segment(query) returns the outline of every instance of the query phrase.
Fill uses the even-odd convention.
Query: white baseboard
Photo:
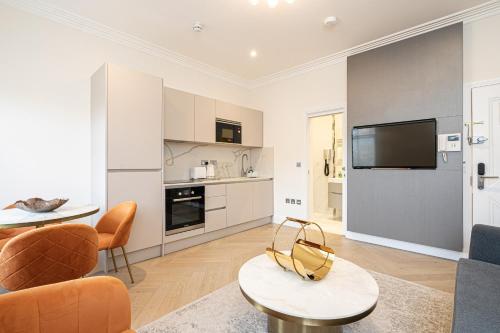
[[[461,252],[438,248],[424,245],[407,242],[385,238],[381,237],[358,233],[347,231],[345,236],[349,239],[383,246],[398,249],[417,253],[441,258],[457,261],[461,258],[467,256]]]

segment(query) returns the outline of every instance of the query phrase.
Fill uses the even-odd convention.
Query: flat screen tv
[[[421,120],[353,127],[352,134],[352,164],[354,169],[393,168],[424,169],[435,169],[437,161],[436,138],[436,119],[425,119]]]

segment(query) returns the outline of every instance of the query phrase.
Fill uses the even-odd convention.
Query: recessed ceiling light
[[[259,1],[260,0],[249,0],[250,4],[254,5],[254,6],[258,5]]]
[[[256,50],[254,49],[253,48],[250,52],[250,57],[252,58],[256,58],[258,54]]]
[[[324,23],[325,26],[329,26],[333,25],[337,22],[337,18],[334,16],[329,16],[325,18]]]
[[[278,5],[279,1],[280,0],[267,0],[267,3],[270,8],[274,8]]]

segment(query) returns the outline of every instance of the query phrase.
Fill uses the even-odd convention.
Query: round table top
[[[285,271],[264,254],[253,258],[245,263],[241,268],[238,277],[241,291],[248,301],[261,311],[281,319],[311,326],[330,326],[343,325],[357,321],[365,317],[374,310],[378,300],[379,288],[373,277],[365,270],[346,260],[336,257],[331,270],[324,279],[317,281],[304,280],[293,271]]]
[[[81,218],[97,213],[99,211],[99,207],[94,205],[87,205],[85,206],[63,206],[51,212],[37,213],[28,212],[17,208],[0,210],[0,229],[34,226],[38,226],[47,224],[58,223]]]

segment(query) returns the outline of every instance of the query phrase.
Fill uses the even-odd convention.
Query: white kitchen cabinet
[[[253,219],[259,219],[267,217],[272,216],[274,212],[273,181],[269,180],[270,181],[264,181],[252,183],[253,185]]]
[[[215,105],[216,103],[214,99],[209,98],[201,96],[195,96],[194,105],[194,141],[198,142],[209,143],[215,143],[215,132],[216,114]]]
[[[163,138],[162,132],[163,106],[163,79],[110,64],[104,64],[91,76],[91,202],[99,206],[100,211],[92,217],[94,225],[103,214],[120,202],[131,200],[138,203],[137,213],[126,249],[130,252],[146,249],[156,246],[159,253],[162,236],[163,221],[162,162]],[[147,255],[153,255],[151,250]]]
[[[226,194],[226,185],[224,184],[217,184],[215,185],[209,185],[205,186],[205,197],[210,197],[225,196]]]
[[[161,171],[116,171],[108,172],[108,184],[107,207],[111,208],[121,202],[131,200],[136,202],[138,206],[135,218],[133,223],[129,241],[126,247],[127,252],[131,252],[156,246],[162,244],[162,219],[164,206],[161,186],[162,178]]]
[[[263,147],[263,113],[260,111],[247,108],[242,108],[241,112],[242,114],[242,145],[246,146],[255,147]]]
[[[205,197],[205,208],[206,210],[210,210],[224,208],[226,207],[226,197],[224,196],[218,196],[216,197]]]
[[[107,122],[107,169],[160,169],[162,164],[161,160],[162,142],[161,138],[162,128],[161,124],[162,118],[162,79],[157,77],[113,65],[106,65],[97,72],[92,82],[106,90],[98,93],[102,110],[100,114],[103,122]],[[105,83],[97,83],[99,81],[104,81]]]
[[[244,183],[226,184],[226,197],[227,219],[227,225],[230,226],[248,222],[253,220],[253,183],[249,182]]]
[[[213,231],[222,229],[227,227],[226,213],[226,209],[216,209],[218,210],[207,211],[205,214],[205,233]]]
[[[164,138],[168,140],[183,141],[187,141],[191,142],[195,141],[195,95],[166,87],[164,89]]]
[[[229,103],[216,100],[216,118],[221,118],[226,120],[230,120],[240,122],[242,122],[242,107]]]

